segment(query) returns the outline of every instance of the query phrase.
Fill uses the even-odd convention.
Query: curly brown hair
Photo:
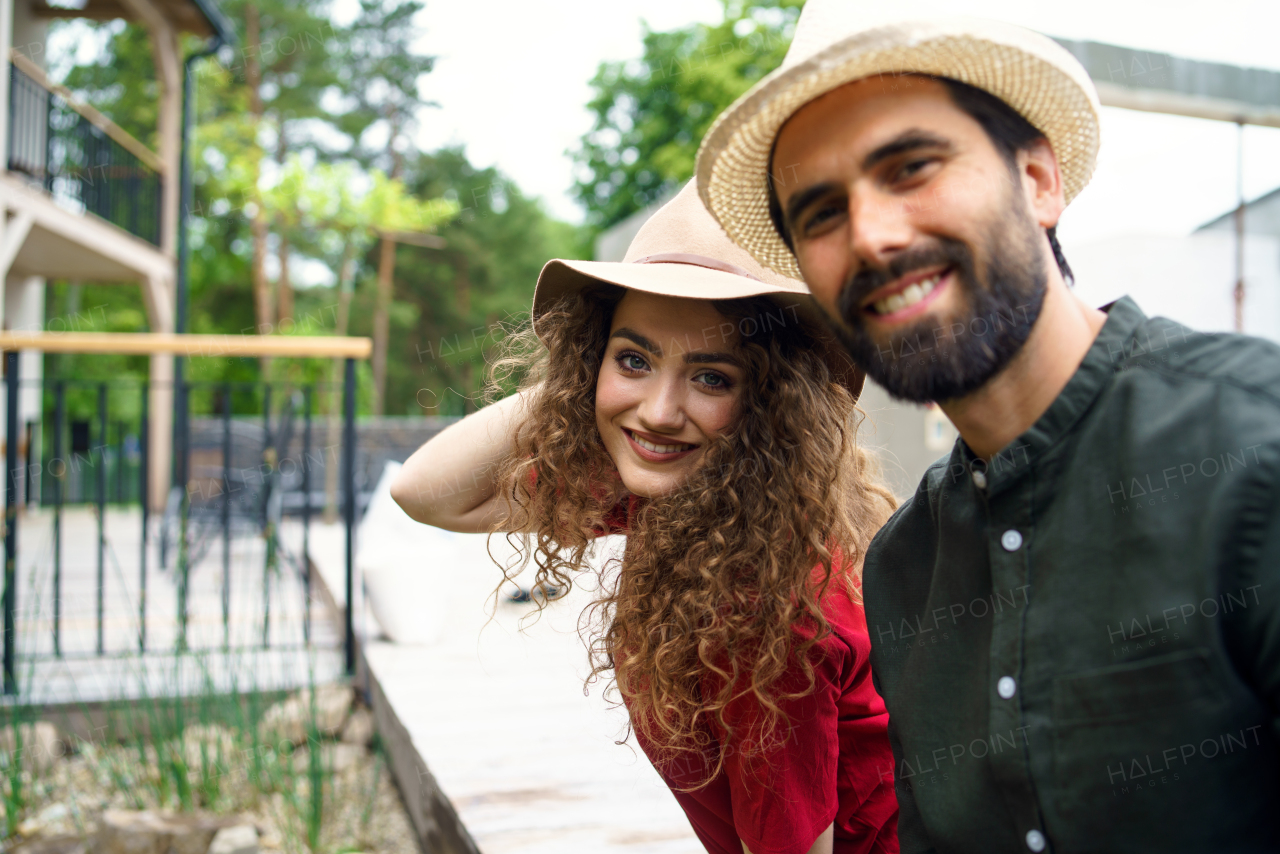
[[[592,680],[610,674],[628,707],[632,725],[663,758],[692,751],[710,760],[704,786],[719,773],[725,758],[724,745],[711,736],[706,725],[713,719],[727,732],[726,706],[749,689],[762,709],[757,732],[736,734],[741,754],[765,753],[787,721],[778,701],[804,695],[815,683],[808,650],[830,630],[820,602],[833,591],[859,600],[861,558],[871,538],[897,504],[881,481],[874,458],[854,443],[860,414],[849,391],[835,379],[815,346],[814,331],[799,319],[783,324],[753,323],[756,333],[741,340],[737,352],[746,367],[740,420],[710,445],[698,470],[671,494],[642,503],[628,521],[628,540],[620,571],[609,577],[600,569],[600,592],[585,621]],[[495,481],[507,501],[507,517],[496,530],[528,533],[510,536],[526,565],[535,565],[535,591],[569,587],[588,568],[589,549],[614,510],[619,478],[596,427],[595,389],[615,309],[626,289],[600,284],[567,297],[538,319],[536,338],[528,327],[491,374],[498,386],[519,375],[529,393],[529,413]],[[778,306],[765,296],[712,303],[728,319],[771,316]],[[808,689],[784,694],[778,680],[799,660]]]

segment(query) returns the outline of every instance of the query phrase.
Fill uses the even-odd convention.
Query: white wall
[[[1235,243],[1232,233],[1200,232],[1185,237],[1141,236],[1114,238],[1073,247],[1066,256],[1076,276],[1075,292],[1091,305],[1099,306],[1129,294],[1148,316],[1165,316],[1199,331],[1234,331]],[[1245,333],[1280,342],[1280,238],[1252,233],[1245,238]]]

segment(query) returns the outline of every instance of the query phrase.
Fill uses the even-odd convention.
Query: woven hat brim
[[[767,172],[774,142],[782,126],[805,104],[845,84],[868,77],[909,73],[951,78],[985,90],[1011,106],[1046,136],[1056,155],[1068,203],[1088,184],[1095,166],[1099,143],[1099,105],[1095,89],[1083,68],[1065,49],[1036,33],[1032,49],[963,31],[964,25],[946,21],[935,29],[959,26],[962,31],[928,33],[930,26],[916,22],[910,27],[892,26],[869,30],[841,40],[806,60],[773,72],[745,94],[716,120],[699,149],[696,180],[702,201],[731,238],[761,264],[787,277],[802,277],[794,255],[778,235],[768,211]]]
[[[534,295],[532,317],[535,332],[541,337],[538,327],[539,319],[565,297],[593,284],[600,283],[611,284],[658,295],[697,299],[722,300],[761,296],[768,297],[783,306],[795,306],[797,312],[818,335],[819,348],[834,377],[857,399],[865,382],[865,374],[853,363],[844,349],[833,336],[827,333],[821,310],[807,292],[780,287],[731,273],[690,264],[604,262],[555,259],[547,262],[540,274]]]

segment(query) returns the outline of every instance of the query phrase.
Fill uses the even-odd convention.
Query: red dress
[[[832,631],[809,650],[815,678],[814,689],[800,699],[780,703],[790,724],[787,738],[774,750],[745,759],[731,739],[726,746],[724,767],[708,785],[691,793],[675,791],[704,781],[711,767],[702,754],[685,754],[663,761],[637,727],[637,741],[670,787],[703,845],[712,854],[742,854],[740,839],[755,854],[805,854],[824,829],[834,822],[834,854],[895,854],[899,850],[896,831],[898,807],[894,791],[893,758],[887,735],[888,712],[872,684],[869,637],[862,607],[837,590],[828,590],[822,607]],[[725,711],[735,735],[750,732],[760,709],[750,694],[736,699]],[[611,513],[606,523],[609,533],[626,533],[629,512],[636,511],[636,501]],[[798,663],[774,687],[780,693],[796,693],[806,685]],[[725,733],[717,725],[707,724],[715,744],[725,744]]]

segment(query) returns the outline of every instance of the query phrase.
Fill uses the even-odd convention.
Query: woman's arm
[[[807,854],[832,854],[833,850],[834,834],[834,824],[832,824],[817,838],[809,850]],[[741,842],[744,854],[752,854],[745,844]]]
[[[505,511],[504,502],[497,496],[493,479],[498,465],[510,452],[516,432],[528,416],[528,391],[507,397],[452,425],[419,448],[407,461],[391,485],[392,497],[410,517],[420,522],[463,533],[487,533],[501,521]]]

